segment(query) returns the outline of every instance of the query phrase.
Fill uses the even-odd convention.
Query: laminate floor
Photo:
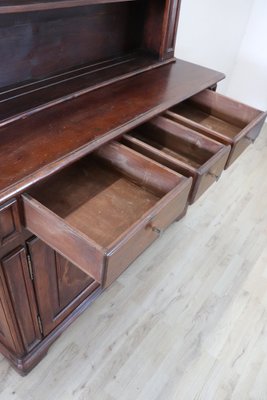
[[[153,244],[55,343],[44,360],[24,379],[16,374],[4,358],[0,355],[0,400],[29,400],[196,400],[267,400],[267,126],[260,137],[201,199],[191,207],[183,220],[171,226],[158,241]]]

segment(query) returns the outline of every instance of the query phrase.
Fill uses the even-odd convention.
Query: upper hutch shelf
[[[173,17],[173,13],[178,16],[179,8],[179,1],[161,0],[84,0],[4,1],[0,1],[0,126],[46,108],[109,84],[165,64],[174,61],[174,46],[177,22]]]
[[[159,62],[156,58],[151,55],[144,52],[138,52],[91,65],[84,66],[72,69],[66,72],[44,79],[18,85],[0,90],[0,127],[19,119],[53,106],[62,102],[79,96],[112,83],[163,65],[163,62]],[[169,63],[168,59],[165,63]]]
[[[137,1],[135,0],[63,0],[59,1],[55,0],[53,1],[49,0],[45,1],[33,1],[35,0],[29,1],[4,1],[0,3],[0,14],[4,14],[19,13],[50,10],[69,8],[85,6],[89,5],[105,3],[113,3],[129,1]]]

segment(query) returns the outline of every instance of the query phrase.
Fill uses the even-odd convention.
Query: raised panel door
[[[35,289],[40,317],[42,322],[44,336],[48,334],[72,312],[85,299],[95,290],[99,287],[99,284],[86,274],[39,239],[35,238],[28,242],[28,246],[31,258]]]

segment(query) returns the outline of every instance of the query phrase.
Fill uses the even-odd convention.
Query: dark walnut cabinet
[[[31,266],[31,272],[35,290],[38,309],[39,310],[40,326],[41,333],[46,336],[54,329],[85,299],[97,289],[100,285],[74,265],[66,259],[57,253],[38,238],[33,238],[27,242]],[[47,271],[49,265],[49,274]]]
[[[174,51],[180,7],[179,0],[30,0],[1,2],[0,7],[0,287],[0,350],[20,374],[27,374],[44,356],[53,342],[82,311],[132,263],[154,240],[158,240],[168,226],[184,216],[189,205],[197,200],[256,138],[266,117],[265,113],[220,95],[213,90],[224,74],[174,58]]]

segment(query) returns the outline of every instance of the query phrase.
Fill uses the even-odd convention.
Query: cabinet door
[[[49,333],[71,313],[88,296],[99,287],[99,283],[95,281],[89,276],[37,238],[35,238],[28,242],[28,246],[31,259],[32,268],[33,272],[35,289],[40,316],[43,328],[43,334],[46,335]]]
[[[8,349],[17,354],[21,354],[23,351],[23,347],[21,342],[17,343],[18,341],[17,339],[18,335],[16,331],[16,325],[14,319],[14,315],[12,319],[12,314],[10,306],[8,303],[6,289],[2,278],[0,275],[0,343],[4,345],[4,347]]]
[[[41,339],[41,333],[38,324],[38,315],[35,300],[33,288],[30,277],[28,267],[25,248],[23,246],[19,246],[1,260],[0,282],[2,295],[1,293],[0,315],[1,314],[0,330],[2,334],[2,343],[9,347],[9,343],[6,342],[7,334],[7,327],[11,328],[11,326],[15,317],[15,326],[18,326],[21,338],[26,351],[30,351]],[[7,309],[5,305],[10,304],[9,309],[10,309],[9,316],[6,312]],[[6,320],[1,316],[5,314]],[[14,336],[11,331],[11,337],[15,337]],[[17,349],[15,354],[18,354]],[[18,339],[15,339],[16,343]]]

